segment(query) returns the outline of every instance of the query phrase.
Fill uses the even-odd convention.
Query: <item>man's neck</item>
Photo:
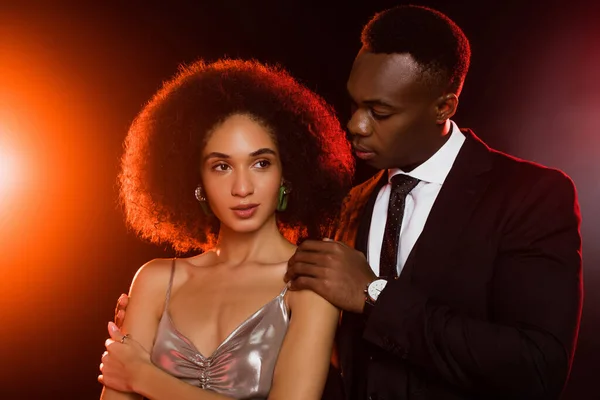
[[[431,147],[430,145],[428,149],[424,149],[423,154],[419,157],[419,161],[417,161],[407,165],[396,167],[405,172],[410,172],[431,158],[435,153],[441,149],[451,136],[452,130],[452,124],[450,120],[446,120],[444,124],[440,128],[439,133],[440,134],[436,136],[436,140],[431,142]]]

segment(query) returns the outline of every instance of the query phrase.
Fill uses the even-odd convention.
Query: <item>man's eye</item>
[[[390,114],[384,114],[378,113],[373,110],[371,110],[371,115],[372,115],[374,119],[378,120],[382,120],[387,118],[390,117]]]

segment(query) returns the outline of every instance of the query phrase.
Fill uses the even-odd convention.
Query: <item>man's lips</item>
[[[375,153],[370,149],[359,146],[354,145],[353,147],[356,155],[357,155],[357,157],[362,159],[365,160],[369,159],[375,156]]]

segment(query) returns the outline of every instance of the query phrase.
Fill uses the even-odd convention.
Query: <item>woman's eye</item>
[[[267,160],[260,160],[254,165],[257,166],[259,168],[266,168],[272,164]]]
[[[225,171],[229,169],[229,166],[226,164],[218,164],[214,166],[213,169],[217,171]]]

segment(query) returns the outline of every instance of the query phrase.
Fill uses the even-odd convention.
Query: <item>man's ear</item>
[[[454,93],[446,93],[439,97],[436,101],[436,124],[444,124],[447,120],[451,118],[455,115],[458,105],[458,96]]]

